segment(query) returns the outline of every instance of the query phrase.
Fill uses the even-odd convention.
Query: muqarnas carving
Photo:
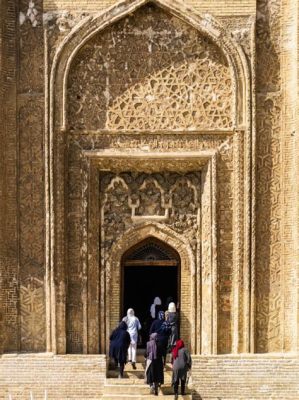
[[[179,233],[184,233],[184,237],[189,237],[191,244],[199,228],[200,210],[200,173],[194,172],[183,174],[166,172],[149,174],[141,173],[122,173],[118,175],[108,173],[102,176],[101,180],[101,217],[102,233],[104,240],[102,244],[105,249],[109,249],[116,239],[136,222],[149,219],[158,221],[166,224]]]

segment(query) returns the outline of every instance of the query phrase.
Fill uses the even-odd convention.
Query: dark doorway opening
[[[180,302],[180,259],[178,253],[168,245],[154,238],[148,238],[132,248],[123,256],[122,263],[122,291],[121,314],[125,316],[128,308],[133,308],[142,325],[139,347],[143,347],[148,339],[148,333],[152,320],[150,313],[150,308],[155,297],[160,297],[162,304],[161,308],[164,312],[167,307],[167,300],[170,296],[176,304]]]

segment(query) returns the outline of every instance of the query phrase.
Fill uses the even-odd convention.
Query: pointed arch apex
[[[249,81],[250,77],[248,63],[241,47],[232,37],[228,35],[225,29],[216,18],[208,14],[202,15],[179,0],[122,0],[102,12],[91,17],[88,17],[76,25],[59,46],[54,57],[51,70],[50,83],[50,135],[52,135],[54,128],[54,110],[59,109],[55,123],[57,123],[61,132],[67,130],[67,119],[66,115],[67,103],[67,82],[72,62],[76,56],[81,47],[95,35],[109,26],[123,18],[133,13],[146,4],[152,3],[181,20],[201,33],[206,36],[216,44],[223,53],[229,64],[232,72],[232,78],[235,88],[236,97],[239,104],[234,106],[239,113],[236,122],[236,127],[243,124],[246,118],[247,108],[246,96],[248,95]]]

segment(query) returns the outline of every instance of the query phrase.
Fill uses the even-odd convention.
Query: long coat
[[[170,351],[175,345],[176,341],[178,338],[178,325],[179,321],[178,320],[178,316],[176,312],[169,312],[167,322],[169,323],[171,330],[168,343],[168,350]]]
[[[175,360],[171,360],[173,361],[173,367],[172,384],[178,383],[179,379],[184,380],[186,381],[187,377],[187,373],[189,369],[191,369],[192,362],[190,354],[188,350],[184,347],[178,350],[178,356]]]
[[[150,385],[154,383],[158,383],[163,384],[164,382],[163,359],[162,361],[163,350],[159,344],[158,342],[157,345],[157,355],[156,359],[152,360],[151,361],[148,357],[149,353],[149,343],[148,341],[146,350],[145,355],[147,357],[146,364],[145,378],[145,382]]]
[[[110,336],[110,348],[109,353],[110,357],[121,364],[126,362],[128,348],[130,344],[131,339],[129,334],[126,329],[127,329],[127,325],[123,322],[120,326],[113,331]]]
[[[154,320],[151,326],[149,333],[150,335],[153,333],[157,333],[157,340],[158,344],[163,348],[161,350],[163,354],[164,357],[167,352],[168,340],[171,330],[170,326],[167,322],[162,320],[157,319],[155,320]]]

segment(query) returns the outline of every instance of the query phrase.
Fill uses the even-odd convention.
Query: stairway
[[[149,386],[144,383],[144,376],[145,370],[144,359],[142,355],[138,353],[136,367],[135,371],[130,364],[126,364],[125,371],[123,379],[118,379],[118,370],[108,370],[104,388],[104,393],[101,400],[152,400],[163,397],[167,397],[169,399],[174,399],[173,389],[171,385],[171,379],[172,373],[170,364],[166,364],[166,371],[164,371],[164,385],[160,388],[158,396],[151,395],[150,392]],[[192,396],[189,388],[185,396],[179,396],[179,400],[191,400]]]

